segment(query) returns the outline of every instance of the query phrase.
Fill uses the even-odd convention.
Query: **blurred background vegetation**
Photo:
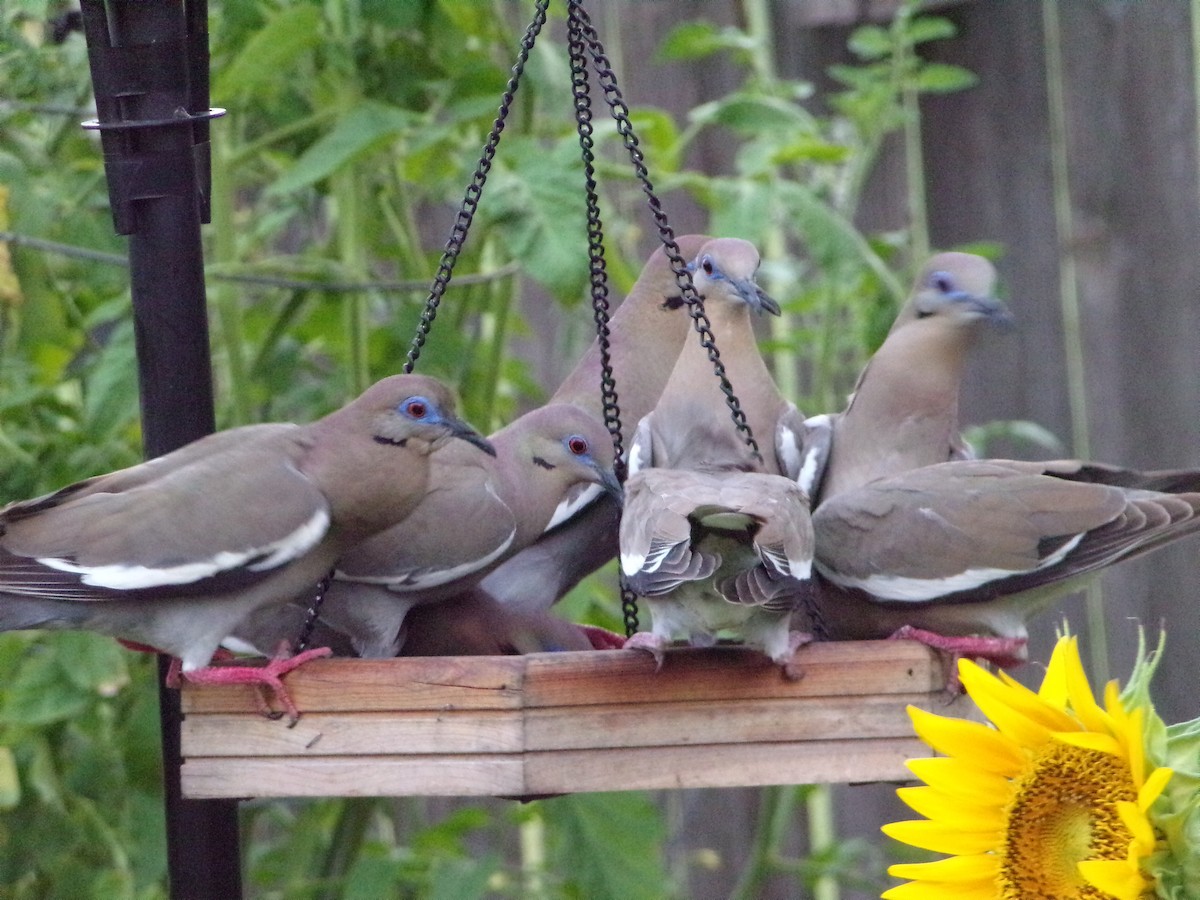
[[[1121,317],[1095,299],[1140,269],[1088,269],[1091,232],[1114,195],[1072,195],[1069,177],[1089,178],[1090,147],[1064,94],[1064,53],[1085,45],[1062,40],[1058,0],[947,4],[879,3],[867,22],[858,3],[608,1],[590,9],[625,91],[651,174],[677,230],[746,237],[764,252],[760,279],[785,310],[761,335],[781,388],[807,412],[837,410],[930,247],[968,249],[997,257],[1008,282],[1031,292],[1033,335],[984,360],[996,390],[967,396],[983,447],[1046,456],[1087,449],[1090,433],[1107,461],[1146,466],[1200,464],[1196,457],[1143,459],[1104,417],[1146,388],[1087,373],[1110,398],[1090,423],[1082,359],[1113,351],[1080,322],[1080,296],[1112,333]],[[532,2],[443,0],[210,0],[213,101],[230,112],[213,126],[213,224],[204,228],[219,426],[316,417],[402,364],[446,236],[496,110]],[[890,852],[874,829],[897,812],[886,797],[799,786],[758,790],[574,796],[523,804],[422,799],[242,803],[246,895],[255,897],[590,898],[878,896]],[[58,0],[11,0],[0,9],[0,231],[17,236],[0,247],[0,500],[24,498],[141,458],[124,239],[113,236],[99,144],[77,124],[92,113],[84,39],[52,27],[71,8]],[[0,898],[165,896],[157,710],[152,663],[89,634],[0,634]],[[560,3],[533,52],[465,251],[419,367],[459,385],[468,418],[488,431],[542,400],[591,340],[583,190]],[[1157,36],[1183,85],[1151,84],[1192,125],[1188,5],[1064,0],[1067,25],[1127,61]],[[595,105],[610,277],[618,295],[630,286],[656,238],[617,135]],[[616,627],[614,576],[605,570],[564,601],[568,614]],[[1189,191],[1179,240],[1195,234],[1195,137],[1174,135],[1192,169],[1167,174]],[[1088,108],[1121,148],[1127,104],[1113,89]],[[1196,293],[1166,302],[1195,268],[1170,271],[1147,290],[1186,317]],[[1164,335],[1190,325],[1163,312]],[[27,238],[99,253],[65,253]],[[1152,599],[1135,611],[1164,614]]]

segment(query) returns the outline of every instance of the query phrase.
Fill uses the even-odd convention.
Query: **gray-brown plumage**
[[[1200,470],[1141,472],[1073,461],[1035,462],[985,460],[946,462],[884,478],[825,500],[812,515],[816,536],[815,567],[824,578],[815,603],[833,637],[863,639],[916,629],[934,646],[1008,663],[1023,659],[1027,619],[1055,599],[1077,589],[1104,567],[1142,554],[1200,530]],[[981,640],[955,640],[978,635]]]
[[[897,317],[887,337],[863,371],[846,410],[827,419],[832,428],[832,440],[819,489],[814,495],[814,508],[828,498],[876,479],[923,466],[970,457],[959,431],[959,393],[967,356],[984,324],[1011,321],[1005,306],[993,297],[996,272],[988,260],[966,253],[942,253],[931,258],[916,279],[913,292]],[[814,417],[811,426],[826,417]]]
[[[252,612],[308,594],[347,548],[404,519],[425,496],[431,457],[453,444],[481,457],[492,447],[453,414],[454,400],[448,389],[427,376],[401,375],[382,380],[345,407],[313,423],[255,425],[214,434],[146,463],[74,484],[44,497],[9,505],[0,514],[0,630],[32,628],[84,628],[146,644],[181,658],[184,677],[202,681],[213,671],[221,681],[239,680],[226,669],[204,669],[222,639]]]
[[[614,454],[611,439],[604,425],[590,413],[570,404],[553,404],[533,410],[489,437],[496,456],[485,456],[469,447],[444,449],[431,463],[428,487],[420,503],[401,524],[365,540],[342,556],[320,612],[324,623],[349,636],[359,656],[395,657],[405,641],[404,621],[411,607],[443,600],[466,591],[494,567],[535,540],[557,518],[569,516],[584,489],[595,485],[612,496],[621,493],[613,471]]]
[[[649,648],[661,662],[662,649],[669,642],[682,639],[695,646],[711,646],[719,633],[728,631],[748,645],[760,649],[775,662],[786,667],[804,637],[790,630],[791,615],[809,588],[814,537],[805,494],[793,480],[760,472],[679,470],[652,468],[642,470],[628,480],[621,529],[621,568],[630,589],[647,600],[652,619],[651,633],[635,635],[625,646]]]
[[[544,652],[584,651],[595,649],[586,628],[559,618],[549,611],[531,611],[514,608],[481,594],[477,594],[441,603],[415,607],[408,616],[409,635],[400,651],[403,656],[515,655]]]
[[[804,418],[780,393],[759,350],[753,327],[752,313],[779,315],[779,305],[761,290],[754,279],[760,260],[757,249],[747,241],[729,237],[707,241],[690,265],[696,287],[705,300],[705,309],[728,377],[761,451],[764,471],[800,480],[806,490],[811,486],[812,466],[800,477],[805,465],[800,453],[807,442]],[[636,464],[677,468],[679,437],[675,425],[692,417],[691,409],[704,406],[706,420],[734,427],[706,349],[693,334],[683,345],[661,397],[645,426],[652,431],[654,458],[639,460]],[[741,454],[748,465],[752,458],[748,448]]]
[[[648,649],[661,661],[664,645],[679,638],[696,645],[709,645],[723,632],[759,649],[786,668],[796,648],[808,636],[789,630],[792,611],[803,602],[810,585],[813,535],[806,492],[796,481],[775,472],[797,470],[778,449],[784,442],[765,440],[787,432],[793,448],[798,444],[785,423],[800,421],[795,409],[781,397],[756,346],[749,312],[779,310],[752,282],[759,254],[745,241],[723,240],[708,243],[695,261],[695,275],[727,373],[765,457],[756,460],[732,422],[706,352],[697,341],[686,343],[655,409],[639,423],[630,453],[631,467],[620,531],[621,569],[628,587],[646,599],[652,622],[651,632],[634,635],[626,646]]]
[[[627,449],[635,426],[651,410],[659,398],[686,338],[691,334],[691,321],[682,304],[681,292],[664,250],[660,246],[650,255],[635,284],[610,319],[611,359],[620,404],[623,438]],[[531,611],[548,609],[584,577],[616,555],[619,507],[614,499],[599,494],[573,517],[488,574],[478,588],[493,598]],[[580,361],[552,396],[550,403],[572,403],[601,418],[603,414],[600,386],[601,368],[598,340],[593,342]],[[712,238],[704,235],[687,235],[676,238],[684,263],[694,259]]]

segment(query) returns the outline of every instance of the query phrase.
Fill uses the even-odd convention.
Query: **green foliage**
[[[518,39],[508,5],[441,0],[322,0],[214,2],[211,29],[213,99],[230,110],[213,128],[213,225],[205,230],[220,424],[315,417],[348,397],[364,380],[398,370],[417,326],[428,284],[508,79]],[[662,41],[661,58],[679,61],[726,55],[745,76],[729,93],[694,108],[681,122],[665,110],[635,109],[632,118],[660,192],[683,191],[709,213],[707,231],[753,239],[765,252],[764,278],[787,312],[764,342],[785,390],[806,409],[838,408],[862,361],[886,330],[906,279],[910,233],[866,235],[856,226],[859,199],[886,137],[914,126],[906,95],[969,87],[969,72],[920,61],[913,48],[953,33],[947,20],[906,11],[890,26],[858,29],[850,44],[860,63],[833,70],[843,89],[818,107],[810,84],[777,76],[760,0],[743,0],[747,30],[684,22]],[[90,634],[0,634],[0,897],[159,897],[165,891],[154,663]],[[257,897],[665,897],[683,890],[666,873],[664,816],[645,794],[613,794],[547,799],[505,816],[492,804],[433,816],[425,803],[366,800],[243,804],[244,868],[248,892]],[[546,32],[531,57],[456,276],[480,276],[448,291],[419,366],[459,384],[467,415],[486,430],[541,396],[531,365],[513,347],[530,333],[521,297],[538,288],[578,315],[577,336],[591,339],[581,302],[587,276],[581,170],[564,52]],[[0,498],[29,497],[139,459],[134,350],[127,271],[15,245],[0,263]],[[80,35],[50,45],[42,23],[59,8],[45,0],[18,0],[0,9],[0,229],[120,254],[125,243],[112,235],[101,154],[77,123],[91,99],[87,59]],[[630,249],[651,226],[613,126],[596,112],[610,275],[618,292],[629,287],[642,262]],[[843,845],[788,869],[802,883],[879,869],[855,845]],[[611,566],[564,602],[565,611],[618,628]],[[710,139],[732,148],[732,171],[703,174],[685,167],[691,149]],[[260,276],[253,286],[218,280],[231,274]],[[514,827],[522,837],[520,853],[510,851]]]

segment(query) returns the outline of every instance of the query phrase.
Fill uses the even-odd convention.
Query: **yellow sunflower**
[[[1102,708],[1086,680],[1075,637],[1064,637],[1056,645],[1040,688],[1035,694],[1002,672],[994,676],[968,660],[959,661],[963,687],[993,725],[938,716],[910,706],[909,710],[917,735],[945,757],[909,761],[909,769],[926,784],[898,790],[902,800],[926,819],[884,825],[884,833],[907,844],[952,856],[933,862],[891,866],[891,875],[911,880],[882,894],[884,900],[1021,900],[1085,898],[1131,900],[1154,895],[1153,857],[1165,846],[1148,812],[1172,777],[1172,769],[1153,765],[1147,758],[1147,714],[1160,726],[1151,705],[1124,702],[1115,681],[1107,684]]]

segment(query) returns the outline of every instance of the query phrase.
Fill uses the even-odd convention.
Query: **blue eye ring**
[[[956,289],[956,285],[953,277],[950,273],[943,271],[938,271],[931,274],[929,280],[929,284],[941,293],[946,294],[953,293]]]
[[[432,404],[427,398],[420,396],[416,396],[405,399],[399,408],[400,412],[410,418],[417,420],[428,418],[432,409]]]

